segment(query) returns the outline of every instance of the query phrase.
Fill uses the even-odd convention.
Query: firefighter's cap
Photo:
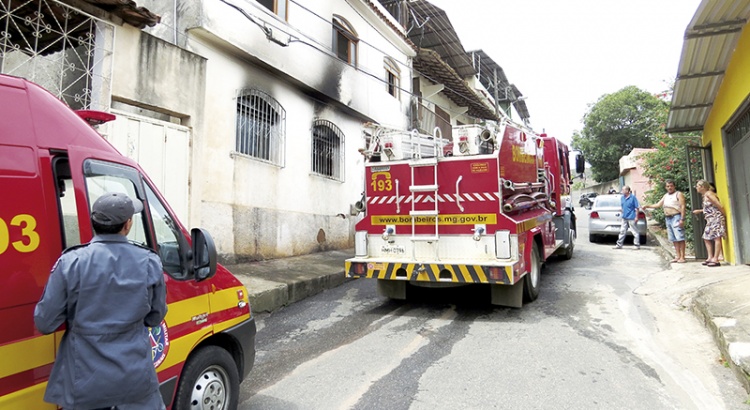
[[[135,214],[143,210],[143,204],[140,200],[133,201],[127,194],[115,192],[110,192],[102,195],[94,202],[92,209],[92,219],[96,222],[103,225],[116,225],[124,223]]]

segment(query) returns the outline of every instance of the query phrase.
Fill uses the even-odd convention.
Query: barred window
[[[337,57],[346,62],[355,66],[357,65],[357,59],[358,35],[349,22],[340,16],[334,15],[333,20],[333,49],[337,56]]]
[[[256,89],[245,89],[240,91],[237,98],[236,141],[236,152],[270,162],[276,165],[284,166],[284,154],[285,124],[286,116],[284,108],[272,97]]]
[[[317,120],[313,122],[312,131],[312,172],[324,176],[329,177],[336,180],[343,181],[344,177],[343,171],[344,163],[344,135],[338,127],[329,121],[323,120]]]
[[[387,92],[395,98],[400,99],[400,71],[396,62],[392,58],[386,57],[384,60],[386,80],[386,86]]]

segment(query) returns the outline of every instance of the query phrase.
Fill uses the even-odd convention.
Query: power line
[[[332,49],[288,25],[283,29],[276,24],[272,24],[258,16],[250,13],[226,0],[219,0],[223,3],[237,11],[261,29],[267,37],[273,36],[272,30],[276,30],[289,37],[288,44],[275,43],[284,46],[296,43],[305,45],[321,53],[332,57],[336,57]],[[408,96],[414,98],[419,98],[455,115],[465,115],[478,121],[480,119],[448,108],[435,101],[415,94],[409,89],[402,87],[400,81],[398,86],[389,83],[387,79],[369,71],[363,66],[353,66],[361,73],[385,85],[391,85]],[[415,69],[409,65],[393,59],[397,63],[430,81],[440,85],[440,80],[435,79],[430,76]],[[333,28],[333,23],[319,14],[300,4],[295,0],[289,2],[296,4],[302,9],[315,16],[329,25]],[[358,43],[361,43],[380,53],[386,58],[392,56],[366,40],[358,39]],[[443,84],[445,89],[467,100],[473,100],[477,96],[467,96],[460,91],[451,88],[447,84]],[[185,33],[178,34],[187,40],[210,48],[211,46]],[[159,24],[173,30],[175,28],[163,22]],[[341,60],[342,63],[352,65],[347,62]],[[326,102],[314,99],[322,104]],[[291,29],[296,33],[290,33]],[[404,80],[401,76],[400,80]],[[365,21],[364,17],[360,15]]]

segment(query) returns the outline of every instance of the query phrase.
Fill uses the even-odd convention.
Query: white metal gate
[[[111,110],[118,118],[110,124],[107,139],[123,154],[137,161],[148,174],[159,190],[166,198],[172,208],[183,223],[189,226],[189,202],[190,140],[191,136],[189,128],[171,123],[138,116],[117,110]]]

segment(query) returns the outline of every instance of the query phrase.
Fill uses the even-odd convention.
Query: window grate
[[[312,131],[312,172],[324,176],[343,182],[344,178],[343,170],[344,168],[344,145],[345,137],[341,130],[335,125],[329,121],[325,120],[317,120],[313,122]]]
[[[284,148],[285,144],[285,128],[286,114],[284,108],[271,96],[257,89],[245,89],[240,91],[237,100],[236,138],[236,152],[280,166],[285,166]]]
[[[114,30],[112,24],[98,19],[68,5],[52,0],[0,0],[0,72],[25,78],[42,86],[74,109],[87,109],[108,110],[111,98],[112,59],[114,40]]]
[[[729,127],[728,127],[726,132],[728,147],[732,148],[741,141],[744,137],[750,133],[750,109],[748,109]]]

